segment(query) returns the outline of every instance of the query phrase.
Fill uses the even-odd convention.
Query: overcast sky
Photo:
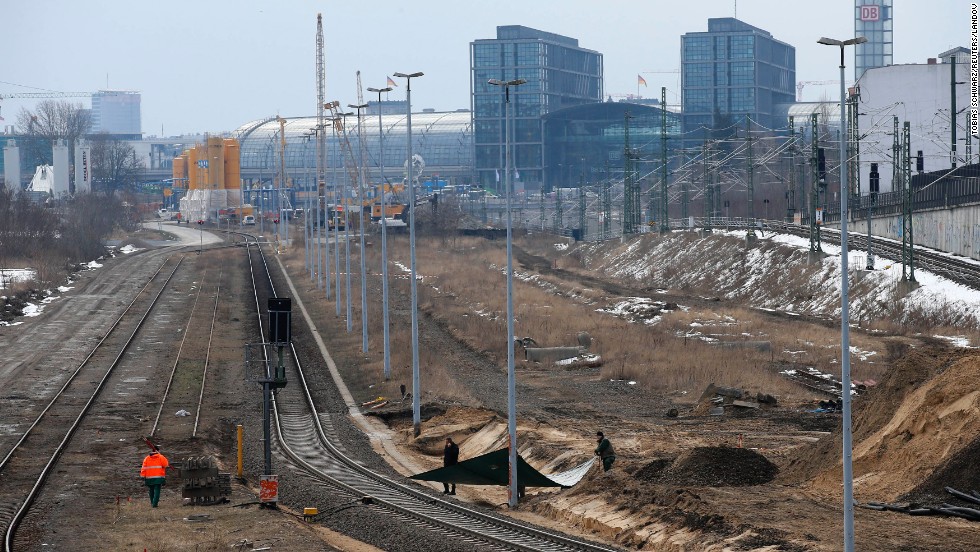
[[[580,46],[603,53],[606,94],[636,94],[638,74],[642,74],[649,86],[638,91],[646,97],[660,97],[660,86],[667,86],[668,104],[680,102],[679,64],[680,34],[707,30],[707,18],[736,16],[748,23],[771,32],[774,37],[795,46],[799,81],[831,80],[838,78],[839,51],[815,43],[822,36],[841,39],[854,36],[853,0],[694,0],[387,0],[331,2],[304,0],[211,0],[152,2],[133,0],[1,0],[0,17],[0,94],[37,91],[90,92],[105,88],[142,92],[142,132],[149,135],[231,131],[248,121],[278,114],[289,117],[316,113],[315,62],[316,14],[324,13],[327,100],[356,103],[355,70],[361,70],[364,87],[384,87],[388,74],[423,71],[426,76],[413,80],[413,107],[445,110],[469,108],[469,43],[474,39],[495,38],[496,25],[523,25],[576,38]],[[969,46],[970,3],[963,0],[897,1],[894,19],[894,63],[919,63],[955,46]],[[10,98],[0,102],[1,125],[13,124],[21,107],[32,107],[32,101]],[[837,86],[807,86],[803,100],[838,99]],[[404,79],[394,79],[400,83],[390,99],[404,99]],[[847,79],[853,78],[853,55],[847,52]]]

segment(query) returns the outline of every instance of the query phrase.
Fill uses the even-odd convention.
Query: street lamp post
[[[842,386],[843,481],[844,491],[844,552],[854,552],[854,511],[852,461],[851,394],[849,337],[848,284],[848,247],[847,242],[848,192],[845,188],[847,180],[845,109],[845,74],[844,47],[868,42],[865,37],[856,37],[842,41],[823,37],[818,40],[818,44],[838,46],[840,50],[840,135],[839,147],[840,159],[840,194],[841,288],[841,346]]]
[[[511,190],[511,164],[509,111],[510,97],[509,89],[525,83],[524,79],[505,81],[490,79],[489,84],[502,87],[504,94],[505,146],[505,191],[507,216],[506,221],[507,277],[507,347],[508,403],[509,457],[509,504],[512,509],[517,506],[519,497],[517,475],[516,393],[516,380],[514,354],[514,325],[512,241]]]
[[[386,219],[387,211],[385,197],[386,180],[384,173],[384,133],[381,110],[381,94],[389,92],[393,89],[389,86],[384,88],[367,88],[368,91],[378,93],[379,148],[379,165],[381,185],[381,217],[380,221],[382,234],[382,279],[383,295],[382,299],[383,305],[383,341],[384,377],[387,382],[391,376],[390,353],[389,302],[389,294],[387,250]]]
[[[349,334],[352,330],[352,316],[351,289],[350,275],[351,271],[350,266],[350,211],[349,198],[350,192],[348,189],[350,182],[350,169],[347,170],[348,178],[344,181],[347,183],[342,191],[344,219],[345,228],[344,233],[345,271],[346,275],[345,280],[346,310],[346,330]],[[343,125],[343,132],[347,133],[346,119],[352,112],[338,113],[342,117]]]
[[[337,202],[339,178],[337,168],[341,164],[340,141],[341,137],[337,127],[338,118],[333,119],[334,149],[335,162],[333,164],[332,173],[333,177],[332,188],[333,209],[328,208],[324,218],[333,216],[334,242],[334,249],[335,293],[335,316],[340,317],[341,311],[340,248],[339,217],[337,209],[339,204]],[[329,240],[329,225],[327,239]]]
[[[420,435],[420,387],[418,335],[417,290],[415,244],[415,213],[416,209],[412,144],[411,109],[411,79],[422,76],[422,72],[414,73],[395,73],[393,76],[406,79],[407,126],[407,158],[406,173],[408,178],[409,198],[410,259],[411,320],[413,395],[413,433],[416,438]]]
[[[360,253],[361,306],[362,310],[362,352],[367,353],[369,348],[368,337],[366,266],[365,239],[365,227],[363,213],[365,193],[364,183],[365,175],[365,160],[363,154],[364,150],[362,109],[368,107],[368,103],[358,105],[348,104],[348,107],[356,109],[358,125],[358,140],[360,156],[358,171],[358,217]]]

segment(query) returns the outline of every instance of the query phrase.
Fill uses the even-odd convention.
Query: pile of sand
[[[914,351],[897,362],[885,382],[855,408],[853,463],[856,497],[861,501],[892,501],[909,493],[940,489],[945,485],[976,483],[977,477],[967,457],[980,441],[980,392],[975,384],[980,378],[980,354],[944,351]],[[815,491],[839,491],[841,483],[840,436],[838,432],[817,444],[818,449],[807,467],[818,468],[812,484]]]

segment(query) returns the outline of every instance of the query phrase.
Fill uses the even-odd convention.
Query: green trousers
[[[602,458],[603,467],[604,471],[608,471],[611,467],[616,458],[615,456],[607,456]]]
[[[145,478],[145,483],[148,488],[149,497],[152,507],[157,508],[161,492],[161,489],[165,482],[165,477],[151,477],[149,478]]]

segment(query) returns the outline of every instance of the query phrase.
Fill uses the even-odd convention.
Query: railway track
[[[914,264],[917,269],[925,270],[970,288],[980,290],[980,264],[923,248],[914,248]],[[893,262],[900,263],[902,259],[901,242],[872,237],[872,254],[877,258],[886,258]],[[857,253],[868,252],[868,235],[851,230],[848,234],[848,252]],[[766,226],[768,230],[809,238],[809,228],[790,224]],[[823,228],[820,240],[840,246],[840,231]]]
[[[119,366],[126,362],[127,353],[180,267],[184,259],[183,255],[171,255],[162,264],[101,339],[72,373],[50,401],[0,461],[0,474],[4,482],[0,489],[0,531],[3,535],[4,551],[11,552],[14,548],[16,531],[60,457],[108,381]]]
[[[484,513],[455,502],[434,497],[417,485],[400,483],[370,470],[347,456],[342,448],[334,444],[340,442],[332,413],[317,413],[300,357],[291,345],[287,365],[289,385],[277,391],[273,403],[274,425],[274,439],[282,453],[295,467],[340,494],[349,498],[351,503],[361,502],[365,507],[383,511],[388,515],[442,534],[451,535],[455,539],[491,549],[531,551],[588,551],[611,550],[607,547],[526,525],[501,516]],[[269,268],[260,248],[248,249],[257,308],[261,303],[265,289],[272,297],[277,296]]]
[[[205,391],[220,297],[222,272],[219,273],[214,283],[210,282],[206,270],[201,279],[190,315],[183,330],[180,344],[150,433],[151,438],[160,436],[171,441],[197,437]],[[188,412],[185,416],[163,415],[179,411]],[[196,405],[191,412],[184,409],[186,405]],[[201,300],[205,289],[209,290],[208,296]]]

